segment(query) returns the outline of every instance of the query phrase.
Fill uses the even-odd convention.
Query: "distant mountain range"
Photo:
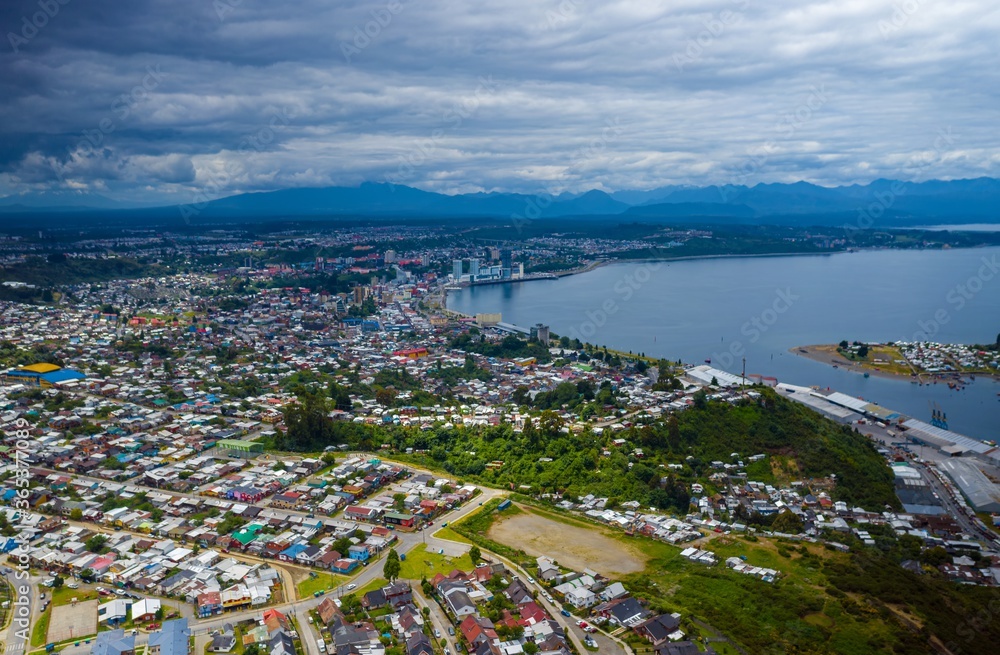
[[[708,186],[668,186],[651,190],[607,193],[598,190],[555,196],[506,193],[439,194],[401,185],[368,182],[355,187],[298,188],[236,195],[185,208],[190,216],[200,218],[235,217],[350,216],[548,218],[576,216],[619,216],[639,220],[656,219],[756,223],[809,224],[841,224],[866,212],[880,224],[914,225],[929,222],[953,223],[965,221],[1000,222],[1000,181],[994,177],[948,181],[907,182],[879,179],[865,185],[824,187],[808,183]],[[139,216],[180,212],[179,207],[133,208],[96,194],[60,193],[0,198],[0,214],[68,212],[133,213]]]

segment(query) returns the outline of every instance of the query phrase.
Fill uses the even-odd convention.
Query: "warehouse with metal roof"
[[[2,374],[3,382],[8,383],[17,383],[48,388],[55,385],[85,379],[86,375],[78,371],[46,363],[39,363],[6,371]]]
[[[906,431],[906,435],[910,438],[942,450],[948,449],[948,454],[956,455],[968,452],[982,455],[995,448],[995,447],[959,433],[948,430],[914,419],[907,419],[900,424]]]
[[[939,467],[952,479],[975,510],[983,512],[1000,512],[1000,486],[990,481],[980,469],[971,461],[960,459],[948,459],[939,463]]]

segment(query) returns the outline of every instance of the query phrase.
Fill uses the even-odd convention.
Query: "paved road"
[[[437,644],[442,638],[446,640],[447,648],[449,648],[454,655],[458,652],[456,647],[457,631],[455,636],[448,635],[448,629],[452,624],[443,611],[438,603],[431,599],[425,597],[421,588],[419,585],[412,585],[414,597],[417,602],[418,607],[428,607],[430,610],[430,624],[425,626],[427,635]],[[435,629],[440,634],[440,638],[435,635]]]
[[[319,636],[312,625],[308,624],[308,611],[318,606],[325,597],[310,597],[272,607],[286,614],[294,614],[297,618],[306,655],[321,655],[316,644]],[[397,531],[398,542],[394,546],[399,553],[406,553],[426,541],[429,548],[433,546],[449,549],[459,555],[470,549],[468,545],[432,537],[424,532],[410,532]],[[197,637],[221,628],[224,624],[258,618],[263,608],[228,613],[203,620],[190,617],[190,627]],[[463,517],[479,508],[480,503],[484,504],[502,493],[499,489],[484,489],[482,494],[457,510],[441,517],[441,521],[450,523]],[[382,576],[382,567],[379,561],[370,566],[366,567],[352,580],[347,581],[335,590],[336,596],[350,593],[346,588],[349,582],[360,589]],[[92,646],[82,643],[78,646],[69,645],[62,652],[66,655],[88,655]],[[253,558],[236,553],[229,554],[237,559],[254,559],[281,568],[286,566],[281,563]],[[285,587],[294,589],[294,585],[290,580],[290,573],[285,569],[283,576]],[[137,647],[148,642],[148,635],[141,633],[136,638]],[[32,606],[37,603],[37,589],[33,588]],[[15,649],[8,652],[18,655],[17,644],[8,644],[8,650],[13,645]],[[106,528],[85,523],[78,523],[91,528]]]
[[[321,655],[316,643],[319,635],[308,621],[308,612],[323,601],[324,597],[312,597],[296,600],[297,594],[291,570],[310,571],[307,567],[286,564],[237,553],[228,553],[235,559],[253,562],[262,562],[281,570],[286,597],[294,600],[274,607],[280,611],[295,615],[302,632],[301,636],[306,655]],[[469,545],[432,536],[438,527],[434,526],[417,532],[397,531],[394,547],[399,554],[408,552],[420,544],[426,543],[428,549],[436,552],[441,550],[450,556],[458,556],[468,551]],[[228,623],[259,617],[262,608],[229,613],[203,620],[189,616],[192,631],[198,639]],[[496,489],[482,488],[482,493],[464,506],[439,518],[438,526],[459,520],[504,492]],[[332,592],[338,595],[348,594],[347,585],[353,584],[360,589],[382,576],[382,562],[375,562]],[[23,655],[28,647],[26,640],[15,638],[12,628],[8,633],[4,655]],[[36,584],[43,579],[38,577],[30,587],[31,626],[37,618],[38,594]],[[197,494],[156,489],[126,481],[126,484],[145,490],[166,493],[176,496],[205,499]],[[79,646],[70,645],[61,651],[66,655],[89,655],[92,645],[81,642]],[[106,482],[100,478],[80,475],[49,469],[43,470],[81,480]],[[107,532],[112,530],[105,526],[82,522],[69,521],[69,523]],[[136,638],[137,647],[146,644],[149,636],[141,632]],[[193,610],[187,606],[181,615],[193,615]],[[304,517],[305,513],[286,510],[281,511]],[[437,627],[446,636],[447,624]],[[413,470],[422,470],[417,467],[404,465]],[[127,530],[114,530],[118,532],[130,532]],[[453,639],[450,648],[455,649]]]
[[[982,540],[991,545],[995,545],[998,539],[998,535],[982,526],[977,517],[970,516],[966,511],[968,506],[963,500],[959,500],[959,493],[951,483],[944,484],[939,476],[943,474],[923,464],[914,464],[932,489],[936,493],[947,512],[953,517],[964,532],[975,539]]]
[[[31,630],[39,616],[40,602],[37,584],[44,578],[34,577],[29,577],[25,579],[18,579],[19,571],[3,566],[11,572],[2,574],[12,586],[11,603],[10,609],[13,613],[11,622],[6,630],[0,632],[0,641],[5,644],[4,652],[19,655],[30,650],[30,636]],[[29,622],[29,626],[25,628],[17,624],[19,608],[14,602],[27,599],[27,611]],[[23,598],[19,599],[20,589],[25,586],[28,588],[28,592]],[[28,635],[27,639],[17,634]]]

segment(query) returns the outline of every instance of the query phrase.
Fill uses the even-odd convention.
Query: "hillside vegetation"
[[[496,486],[528,488],[535,494],[559,492],[571,498],[593,493],[621,502],[635,499],[643,504],[685,513],[688,509],[689,482],[706,481],[713,461],[733,462],[732,452],[743,458],[762,453],[791,463],[791,468],[803,479],[836,476],[833,498],[874,510],[897,505],[890,468],[865,437],[778,396],[769,389],[762,389],[760,399],[733,405],[701,399],[694,406],[659,423],[597,434],[590,430],[564,432],[563,420],[552,410],[541,411],[537,425],[528,425],[519,433],[507,425],[480,428],[440,427],[428,430],[331,422],[324,415],[329,402],[315,398],[287,412],[288,431],[276,446],[293,450],[317,451],[328,445],[345,443],[356,449],[376,449],[387,443],[402,452],[412,448],[414,453],[403,458],[442,468],[455,475]],[[769,468],[750,478],[772,481]],[[616,437],[626,439],[624,446],[611,445]],[[665,468],[671,463],[684,465],[679,471]]]

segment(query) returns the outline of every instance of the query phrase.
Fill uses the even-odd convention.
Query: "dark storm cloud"
[[[93,0],[15,0],[0,7],[0,93],[0,195],[61,187],[93,189],[133,200],[155,195],[168,201],[298,185],[348,184],[387,178],[437,191],[648,188],[665,184],[808,180],[826,184],[861,182],[882,176],[919,178],[996,175],[999,167],[997,41],[1000,13],[991,2],[932,3],[928,0],[827,2],[728,0],[666,2],[557,0],[468,3],[439,0],[274,3],[261,0],[150,0],[125,3]]]

